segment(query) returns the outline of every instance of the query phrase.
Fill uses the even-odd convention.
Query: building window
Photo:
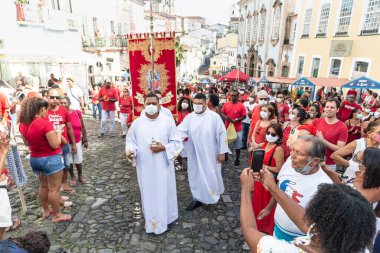
[[[304,58],[303,56],[299,56],[298,61],[298,65],[297,74],[300,76],[302,76],[303,72],[304,64]]]
[[[340,70],[342,61],[338,59],[332,59],[329,76],[332,77],[338,77],[340,73]]]
[[[367,13],[366,11],[364,26],[361,32],[362,35],[369,34],[375,34],[379,33],[380,23],[380,0],[368,0],[368,2]]]
[[[51,0],[52,5],[51,5],[53,9],[62,11],[70,13],[72,12],[72,9],[71,0]]]
[[[343,36],[348,34],[349,27],[351,19],[352,10],[353,8],[354,0],[342,0],[342,2],[340,10],[340,14],[338,23],[338,27],[337,31],[335,35],[338,36]]]
[[[359,72],[367,73],[369,64],[367,63],[369,62],[365,62],[360,61],[356,62],[355,61],[354,70],[354,71]]]
[[[262,42],[264,41],[265,35],[265,26],[266,12],[264,9],[261,13],[260,27],[259,36],[259,41]]]
[[[308,37],[310,32],[311,23],[312,13],[312,9],[310,8],[306,10],[304,20],[304,24],[303,28],[302,37]]]
[[[257,40],[258,24],[258,16],[256,13],[253,17],[253,25],[252,40],[253,45],[255,45]]]
[[[247,43],[249,43],[251,39],[251,31],[252,23],[251,25],[252,21],[252,17],[250,15],[247,19],[247,31],[246,33],[247,35],[246,39]]]
[[[278,41],[279,37],[280,21],[281,17],[281,10],[280,6],[277,6],[275,10],[274,17],[274,21],[273,30],[272,39],[277,39]]]
[[[243,31],[244,25],[244,19],[240,19],[239,28],[239,41],[241,42],[243,41],[244,29]]]
[[[314,77],[318,77],[319,70],[320,66],[320,58],[314,58],[312,63],[311,76]]]
[[[328,21],[330,12],[330,8],[331,4],[330,3],[326,3],[322,5],[321,10],[319,23],[317,35],[315,36],[320,37],[325,37],[327,33]]]

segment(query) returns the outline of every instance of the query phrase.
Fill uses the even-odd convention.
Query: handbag
[[[229,144],[235,142],[237,139],[237,133],[235,127],[233,123],[230,123],[227,129],[227,139]]]

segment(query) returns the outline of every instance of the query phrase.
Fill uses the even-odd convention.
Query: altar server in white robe
[[[225,158],[225,153],[229,152],[225,126],[223,122],[218,114],[208,109],[206,103],[206,95],[197,93],[193,100],[193,105],[194,111],[186,117],[182,123],[177,127],[181,134],[182,138],[188,138],[188,143],[186,147],[188,166],[188,177],[193,200],[185,210],[191,211],[203,204],[214,204],[219,201],[220,196],[224,191],[224,187],[221,170],[221,164]]]
[[[175,125],[174,121],[169,118],[160,111],[159,99],[154,93],[146,95],[144,103],[145,107],[145,112],[136,120],[132,124],[126,138],[126,150],[127,158],[132,161],[137,167],[137,175],[141,196],[143,210],[145,221],[146,233],[151,233],[160,234],[164,232],[168,229],[168,225],[173,222],[178,218],[178,208],[176,188],[176,182],[174,166],[174,159],[178,156],[181,151],[183,146],[181,137]]]

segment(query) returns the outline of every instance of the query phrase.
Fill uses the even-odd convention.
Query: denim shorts
[[[231,144],[235,146],[235,149],[241,149],[243,146],[243,141],[242,143],[243,135],[243,131],[239,131],[238,133],[237,131],[237,140],[233,143]]]
[[[65,169],[68,170],[70,169],[71,159],[72,154],[71,153],[71,149],[70,144],[68,144],[64,145],[61,149],[62,149],[64,165]]]
[[[37,174],[42,174],[48,176],[49,176],[60,171],[64,169],[62,154],[58,154],[56,155],[44,157],[35,157],[37,158],[31,157],[30,160],[30,164],[34,173]]]

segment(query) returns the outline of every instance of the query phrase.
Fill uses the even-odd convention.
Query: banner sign
[[[158,90],[162,93],[161,105],[169,109],[173,114],[177,114],[176,103],[176,82],[175,43],[174,33],[170,33],[168,37],[164,34],[160,33],[155,35],[153,40],[154,46],[154,82],[152,77],[151,50],[150,34],[137,35],[137,38],[132,38],[128,35],[128,47],[133,100],[134,108],[134,116],[139,116],[144,107],[144,97],[152,91]]]

